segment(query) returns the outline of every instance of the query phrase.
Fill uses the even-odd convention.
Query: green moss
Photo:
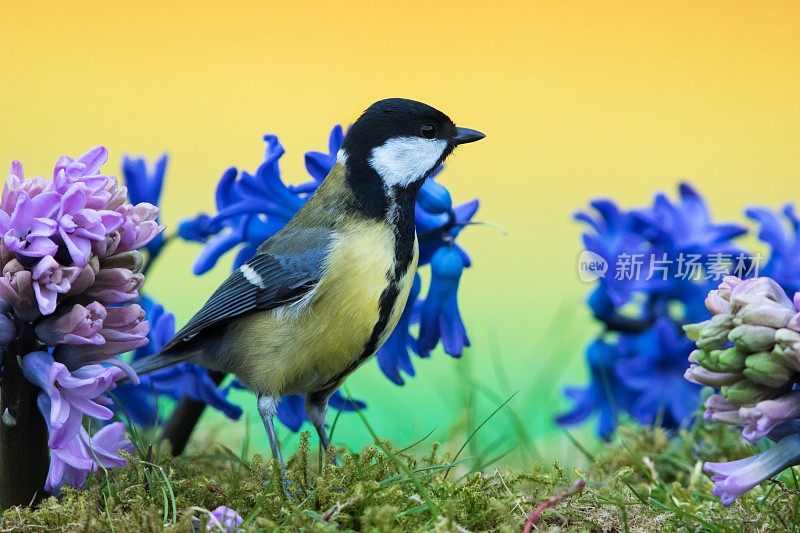
[[[545,511],[536,525],[542,530],[607,531],[753,531],[794,529],[800,522],[796,515],[800,493],[791,471],[751,492],[727,510],[711,494],[712,484],[701,471],[702,460],[733,460],[754,453],[731,428],[700,425],[692,431],[670,437],[662,430],[623,426],[617,439],[588,463],[587,472],[567,472],[558,465],[533,464],[526,468],[492,468],[471,472],[435,447],[424,455],[394,450],[389,442],[379,442],[356,453],[345,453],[335,464],[331,454],[320,464],[316,450],[310,450],[307,434],[303,434],[299,450],[287,465],[293,498],[287,498],[281,488],[277,464],[258,455],[246,462],[225,448],[175,459],[162,448],[129,459],[129,466],[92,477],[83,490],[65,490],[59,499],[49,498],[37,509],[13,508],[3,512],[0,530],[46,530],[142,532],[161,531],[186,531],[206,523],[208,510],[224,504],[246,517],[245,530],[330,531],[520,531],[531,509],[579,477],[587,480],[586,489]]]

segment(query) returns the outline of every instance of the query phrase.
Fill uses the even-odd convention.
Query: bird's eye
[[[433,139],[436,135],[438,131],[437,127],[434,124],[429,123],[423,124],[420,128],[420,136],[427,139]]]

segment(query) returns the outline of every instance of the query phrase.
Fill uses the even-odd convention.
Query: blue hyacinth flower
[[[428,356],[440,339],[447,354],[457,357],[461,355],[464,347],[471,346],[458,308],[457,295],[460,279],[466,264],[463,254],[455,247],[442,247],[435,252],[431,260],[431,280],[429,289],[420,311],[420,329],[418,343],[418,350],[421,355]]]
[[[700,402],[699,394],[701,387],[686,380],[684,374],[688,366],[687,359],[689,353],[694,349],[694,345],[683,333],[679,326],[667,318],[662,317],[658,319],[653,327],[641,334],[633,336],[628,344],[629,355],[616,361],[614,371],[624,385],[638,394],[631,407],[630,412],[634,419],[640,423],[650,425],[660,419],[663,427],[674,428],[690,422]]]
[[[304,408],[305,400],[303,396],[293,394],[282,397],[277,408],[277,417],[281,423],[293,432],[297,432],[308,419]],[[354,411],[364,409],[367,405],[360,400],[345,398],[340,391],[336,391],[329,400],[329,407],[344,411]]]
[[[155,163],[151,172],[144,157],[134,158],[126,156],[123,158],[122,169],[124,181],[128,191],[128,198],[133,205],[144,202],[160,207],[160,200],[163,189],[164,179],[169,156],[164,153]],[[165,235],[161,232],[145,246],[152,259],[159,253],[165,242]]]
[[[618,377],[615,371],[616,364],[623,357],[621,345],[598,338],[590,344],[585,352],[590,374],[590,383],[586,388],[568,387],[564,389],[564,395],[574,403],[570,411],[557,417],[556,422],[562,425],[575,425],[585,421],[594,413],[598,413],[597,434],[604,439],[609,439],[616,429],[618,418],[630,410],[635,398],[635,392],[625,385]]]
[[[626,414],[642,423],[652,423],[658,419],[664,427],[673,428],[686,421],[699,404],[698,388],[682,379],[689,364],[687,358],[692,348],[681,332],[680,324],[703,321],[710,316],[703,303],[709,290],[718,284],[723,274],[714,274],[709,268],[710,258],[727,256],[731,266],[742,250],[732,241],[746,231],[741,225],[714,222],[705,200],[689,184],[680,184],[678,199],[673,200],[663,194],[657,194],[649,207],[625,211],[610,200],[591,201],[592,212],[580,212],[574,217],[589,227],[582,237],[585,249],[598,255],[608,262],[608,272],[595,283],[587,302],[594,316],[605,329],[585,351],[591,377],[590,386],[583,388],[568,387],[565,392],[574,402],[572,411],[557,419],[562,424],[579,423],[595,412],[600,413],[599,434],[608,439],[615,429],[617,415]],[[621,258],[640,257],[638,269],[623,271],[626,275],[620,275]],[[688,266],[690,260],[696,262],[696,269]]]
[[[140,383],[137,387],[127,382],[118,386],[114,392],[120,401],[127,416],[135,423],[142,426],[152,426],[159,422],[158,397],[166,397],[178,400],[185,396],[204,403],[222,412],[231,419],[238,419],[242,414],[241,408],[229,402],[225,396],[226,389],[220,389],[213,381],[204,367],[188,363],[183,363],[139,377]],[[175,336],[175,317],[161,306],[145,296],[140,302],[152,326],[148,335],[149,343],[134,352],[134,360],[156,354]]]
[[[746,210],[746,215],[759,224],[758,238],[770,246],[770,253],[767,263],[758,266],[758,275],[774,278],[790,295],[800,290],[800,221],[792,204],[787,204],[781,210],[784,220],[776,213],[766,208],[754,207]]]

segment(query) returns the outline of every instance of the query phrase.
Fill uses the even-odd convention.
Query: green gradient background
[[[797,198],[800,128],[800,4],[793,2],[436,2],[362,4],[355,2],[243,2],[215,5],[193,2],[141,2],[128,6],[92,1],[76,5],[36,2],[0,4],[0,161],[22,160],[30,174],[46,174],[61,153],[76,155],[96,144],[107,144],[113,157],[106,170],[116,172],[122,153],[171,156],[162,211],[170,228],[183,217],[212,208],[214,186],[221,172],[231,164],[254,170],[263,153],[262,133],[277,132],[288,150],[281,167],[289,181],[303,180],[302,153],[309,149],[324,149],[331,124],[350,121],[373,100],[394,95],[421,99],[443,109],[460,124],[487,132],[487,140],[458,150],[442,179],[457,201],[481,197],[479,219],[503,225],[509,236],[481,226],[467,229],[461,239],[476,263],[462,281],[461,306],[474,346],[457,362],[437,351],[430,360],[415,360],[419,375],[401,389],[384,378],[371,361],[346,383],[352,394],[369,402],[368,418],[378,433],[399,443],[410,442],[436,428],[437,439],[482,418],[514,391],[520,391],[510,404],[547,456],[570,457],[573,453],[552,423],[553,415],[567,406],[558,393],[563,383],[583,383],[582,346],[596,331],[582,303],[588,288],[577,280],[575,261],[580,250],[579,229],[570,214],[595,196],[610,196],[628,205],[645,203],[656,190],[673,191],[678,180],[686,176],[707,196],[718,218],[740,220],[744,204],[778,205]],[[170,247],[146,287],[184,322],[226,274],[229,261],[202,279],[189,275],[199,247],[183,243]],[[236,446],[250,430],[254,447],[265,448],[253,409],[245,422],[230,423],[215,414],[203,418],[203,434]],[[341,417],[334,440],[358,448],[371,439],[356,415]],[[504,414],[480,433],[487,448],[514,434]]]

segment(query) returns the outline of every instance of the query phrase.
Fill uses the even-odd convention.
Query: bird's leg
[[[281,470],[281,475],[285,490],[288,486],[289,482],[286,473],[286,467],[281,453],[274,426],[273,419],[277,412],[278,399],[265,394],[258,394],[258,409],[266,430],[273,458],[278,460]]]
[[[327,450],[330,443],[326,428],[327,398],[321,401],[312,401],[313,396],[309,395],[306,400],[305,409],[308,417],[316,429],[323,450]]]
[[[322,459],[330,444],[329,436],[327,432],[326,423],[326,419],[328,400],[332,392],[326,391],[319,391],[307,394],[305,404],[305,410],[308,417],[314,426],[318,434],[321,447],[320,460],[320,471],[322,467]]]

